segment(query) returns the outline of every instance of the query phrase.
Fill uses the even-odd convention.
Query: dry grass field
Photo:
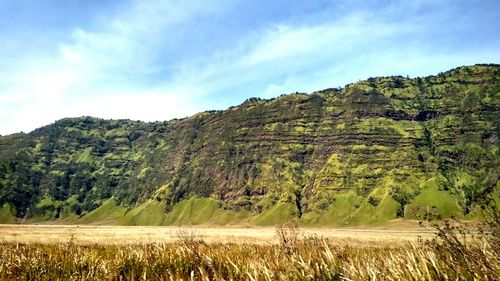
[[[125,244],[173,242],[177,240],[179,231],[195,231],[200,238],[209,243],[240,243],[261,244],[276,243],[276,229],[272,227],[243,228],[239,227],[202,227],[148,226],[101,226],[79,225],[7,225],[0,225],[0,242],[31,243],[57,243],[66,242],[70,239],[79,244]],[[389,228],[309,228],[301,229],[301,234],[307,236],[315,235],[339,242],[352,244],[371,243],[415,242],[420,237],[424,239],[432,237],[436,231],[432,229],[420,228],[416,225],[405,225],[405,227],[400,226]]]
[[[0,225],[0,280],[500,280],[500,268],[498,224],[484,231],[471,232],[459,225],[448,224],[435,229],[396,227],[388,229],[346,229],[310,228],[302,229],[292,223],[274,228],[235,228],[199,227],[195,228],[41,225]]]

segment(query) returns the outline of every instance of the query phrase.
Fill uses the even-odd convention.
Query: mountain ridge
[[[206,111],[187,118],[148,123],[128,120],[107,120],[89,117],[66,118],[28,133],[0,137],[0,216],[12,221],[12,214],[29,221],[60,220],[92,223],[103,219],[122,224],[242,223],[269,225],[293,219],[312,225],[333,225],[382,223],[396,218],[443,217],[455,216],[474,217],[478,200],[490,194],[498,201],[498,119],[499,65],[476,65],[456,68],[438,75],[412,79],[401,76],[376,77],[350,84],[343,88],[332,88],[308,94],[298,93],[265,100],[254,98],[222,111]]]

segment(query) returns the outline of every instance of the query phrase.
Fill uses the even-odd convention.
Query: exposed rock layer
[[[498,123],[500,119],[498,96],[500,89],[498,65],[477,65],[459,68],[434,76],[412,79],[397,76],[374,78],[348,85],[342,89],[329,89],[311,94],[292,94],[269,100],[250,99],[238,106],[222,111],[205,112],[185,119],[151,123],[122,120],[105,120],[88,117],[64,119],[26,134],[18,134],[0,137],[0,207],[6,203],[14,207],[16,217],[43,219],[81,217],[102,205],[106,199],[113,197],[119,205],[131,209],[145,202],[154,202],[168,213],[179,202],[194,196],[214,199],[218,208],[248,214],[245,218],[263,215],[280,206],[286,206],[287,215],[271,221],[297,217],[305,223],[354,222],[362,223],[381,222],[401,216],[406,217],[468,215],[479,201],[487,195],[498,197]]]

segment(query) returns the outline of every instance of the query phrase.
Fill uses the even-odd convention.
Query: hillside
[[[456,216],[470,218],[476,216],[478,203],[488,194],[499,200],[499,152],[498,147],[499,121],[500,65],[477,65],[457,68],[435,76],[411,79],[399,76],[371,78],[348,85],[341,89],[328,89],[310,94],[291,94],[268,100],[252,98],[239,105],[223,111],[204,112],[184,119],[150,123],[126,120],[105,120],[89,117],[63,119],[29,133],[22,133],[0,137],[0,222],[57,220],[68,223],[101,223],[134,225],[191,224],[238,224],[271,225],[295,218],[305,225],[339,225],[380,224],[399,217],[408,219],[421,218],[427,214],[437,218]]]

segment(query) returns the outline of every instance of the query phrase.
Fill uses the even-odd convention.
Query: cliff
[[[53,220],[81,223],[166,224],[194,223],[271,225],[293,219],[309,225],[379,224],[398,218],[444,218],[452,216],[474,217],[479,203],[489,195],[498,201],[498,155],[500,65],[476,65],[457,68],[435,76],[411,79],[400,76],[371,78],[348,85],[340,89],[328,89],[310,94],[291,94],[268,100],[252,98],[239,105],[223,111],[204,112],[185,119],[150,123],[126,120],[105,120],[89,117],[63,119],[29,133],[0,137],[0,218],[12,221],[13,216],[30,221]]]

